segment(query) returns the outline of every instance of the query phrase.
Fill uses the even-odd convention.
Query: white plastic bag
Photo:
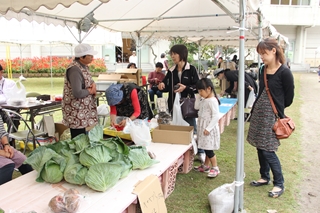
[[[97,107],[97,111],[98,115],[102,115],[105,116],[109,115],[109,105],[105,104],[102,104]]]
[[[135,145],[146,146],[150,145],[151,141],[151,136],[149,127],[146,123],[146,121],[139,119],[137,119],[133,121],[131,119],[127,119],[126,121],[126,125],[123,131],[123,132],[127,134],[130,133],[131,138]]]
[[[246,108],[252,108],[253,104],[255,100],[255,97],[254,90],[251,90],[249,94],[248,100],[247,101],[245,109]]]
[[[23,84],[22,84],[19,80],[9,92],[9,97],[7,102],[9,105],[18,106],[22,105],[26,103],[26,90]]]
[[[234,197],[235,183],[230,183],[232,184],[224,184],[213,190],[209,193],[208,197],[211,208],[211,212],[214,213],[232,213],[234,208]]]
[[[174,102],[173,107],[173,117],[171,125],[172,123],[172,125],[189,126],[189,122],[188,124],[183,118],[181,108],[180,99],[181,95],[180,93],[176,93]]]

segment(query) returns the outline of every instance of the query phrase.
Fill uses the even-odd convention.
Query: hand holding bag
[[[193,118],[197,118],[198,116],[198,111],[199,110],[195,109],[195,105],[196,99],[194,98],[190,98],[190,96],[189,96],[185,98],[181,98],[180,101],[182,114],[184,118],[190,117]]]
[[[275,106],[271,95],[269,89],[266,78],[266,69],[264,69],[264,81],[267,93],[273,109],[274,113],[275,114],[277,119],[272,129],[275,133],[277,138],[280,139],[285,139],[289,137],[291,135],[295,128],[295,125],[293,121],[290,117],[280,118],[278,114],[277,110]]]

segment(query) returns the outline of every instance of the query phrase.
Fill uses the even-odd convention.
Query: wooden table
[[[48,204],[51,198],[65,191],[70,188],[76,188],[84,196],[86,201],[81,208],[81,212],[90,213],[106,212],[115,213],[120,213],[127,212],[134,213],[136,210],[137,196],[132,192],[136,183],[141,180],[152,174],[159,177],[165,197],[169,196],[174,188],[178,168],[181,164],[189,170],[191,165],[189,160],[192,145],[181,145],[158,143],[152,143],[147,149],[154,152],[160,163],[156,164],[151,167],[144,170],[137,170],[131,171],[127,177],[118,181],[117,184],[105,192],[97,192],[85,186],[81,186],[70,184],[64,181],[57,184],[39,183],[35,181],[37,175],[36,171],[29,173],[0,186],[0,207],[7,212],[13,210],[27,212],[33,210],[39,213],[49,212]]]
[[[41,115],[46,114],[60,110],[61,110],[61,101],[46,101],[43,103],[38,103],[40,102],[32,103],[27,103],[19,106],[15,106],[7,104],[1,104],[0,107],[3,108],[7,109],[14,110],[20,113],[22,110],[26,110],[30,115],[31,128],[35,128],[35,118],[37,115]]]

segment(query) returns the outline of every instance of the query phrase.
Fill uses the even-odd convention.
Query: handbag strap
[[[277,118],[279,117],[278,114],[278,112],[275,106],[273,99],[269,90],[268,84],[267,81],[266,66],[264,66],[264,82],[266,90],[267,93],[272,107],[273,111]]]

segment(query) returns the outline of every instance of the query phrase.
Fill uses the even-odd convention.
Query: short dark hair
[[[188,50],[186,46],[182,44],[179,44],[172,46],[169,52],[170,56],[173,53],[175,53],[179,55],[181,61],[183,61],[187,62],[188,54]]]
[[[130,68],[133,64],[135,68],[137,68],[135,63],[129,63],[127,66],[127,68]]]
[[[0,71],[4,70],[3,69],[2,65],[0,63]]]
[[[163,64],[161,62],[157,62],[155,67],[158,68],[156,67],[163,68]]]
[[[161,58],[165,58],[165,53],[162,53],[161,56]]]

